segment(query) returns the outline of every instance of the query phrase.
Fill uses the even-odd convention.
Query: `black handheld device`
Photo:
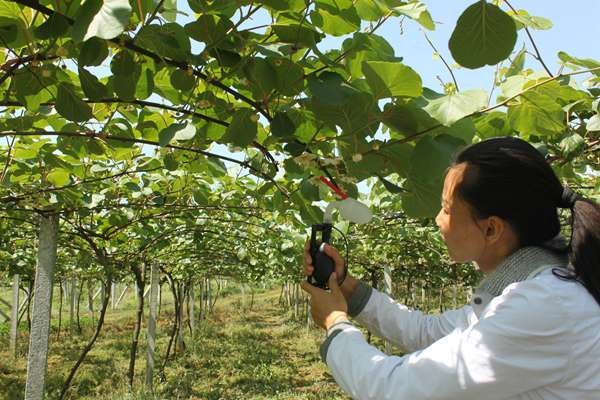
[[[324,243],[330,244],[331,236],[333,226],[329,223],[324,223],[322,224],[315,224],[311,226],[310,253],[313,262],[314,270],[313,274],[307,278],[307,281],[314,286],[325,289],[328,289],[328,281],[331,274],[335,269],[335,265],[333,259],[324,252]],[[317,232],[322,232],[320,243],[317,241]]]

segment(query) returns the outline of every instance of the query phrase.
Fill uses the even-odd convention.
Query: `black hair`
[[[516,233],[519,241],[519,247],[534,246],[542,246],[559,234],[561,229],[558,208],[570,208],[572,212],[571,225],[571,239],[569,245],[561,250],[568,252],[573,268],[573,272],[556,274],[562,278],[581,282],[600,305],[600,206],[595,202],[575,194],[569,189],[565,189],[544,157],[535,147],[521,139],[513,137],[500,137],[485,140],[467,147],[458,154],[453,165],[466,163],[463,179],[456,189],[457,195],[466,201],[477,219],[496,215],[508,222]],[[558,252],[562,249],[552,248]]]

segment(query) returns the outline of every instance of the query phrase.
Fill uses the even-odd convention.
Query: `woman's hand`
[[[332,272],[328,283],[331,291],[329,292],[314,286],[305,281],[302,285],[303,290],[310,294],[311,298],[311,311],[314,322],[319,326],[327,330],[334,324],[339,321],[348,319],[347,312],[347,302],[339,287],[336,272]]]
[[[346,300],[350,298],[355,289],[358,285],[359,281],[351,277],[345,267],[345,260],[341,256],[336,249],[328,244],[325,244],[324,251],[334,262],[334,271],[337,277],[337,283],[342,282],[340,286],[342,293]],[[304,268],[303,272],[306,277],[311,276],[314,271],[314,267],[312,258],[310,254],[310,241],[306,241],[304,249]]]

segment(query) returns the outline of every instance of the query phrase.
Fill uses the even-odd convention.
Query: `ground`
[[[133,298],[118,311],[108,311],[106,324],[96,345],[77,374],[68,397],[72,399],[208,399],[347,399],[335,383],[324,363],[319,359],[318,348],[324,333],[315,327],[307,328],[305,322],[293,319],[291,310],[286,311],[278,304],[279,290],[273,289],[257,294],[250,310],[248,296],[244,305],[238,292],[217,301],[215,311],[199,326],[193,339],[186,330],[186,352],[168,363],[163,375],[156,374],[154,395],[143,391],[145,367],[145,326],[140,337],[140,347],[137,359],[135,391],[129,391],[126,377],[134,312]],[[65,331],[69,324],[67,312],[63,311],[63,326],[60,338],[57,338],[57,315],[53,321],[47,381],[48,398],[56,398],[67,375],[82,348],[93,332],[92,320],[81,304],[83,334],[76,334],[74,330]],[[19,340],[19,358],[14,362],[7,351],[8,345],[7,324],[0,324],[0,399],[22,399],[26,372],[26,326],[22,324]],[[170,326],[170,304],[163,304],[159,321],[157,350],[159,356],[156,363],[159,369],[167,345]]]

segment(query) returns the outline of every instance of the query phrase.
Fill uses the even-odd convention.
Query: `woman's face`
[[[464,162],[451,168],[445,178],[442,196],[442,207],[436,218],[436,223],[438,226],[451,258],[456,262],[467,262],[474,261],[476,262],[482,258],[486,249],[485,220],[476,220],[472,214],[467,203],[458,196],[455,195],[455,189],[462,181],[466,165]]]

